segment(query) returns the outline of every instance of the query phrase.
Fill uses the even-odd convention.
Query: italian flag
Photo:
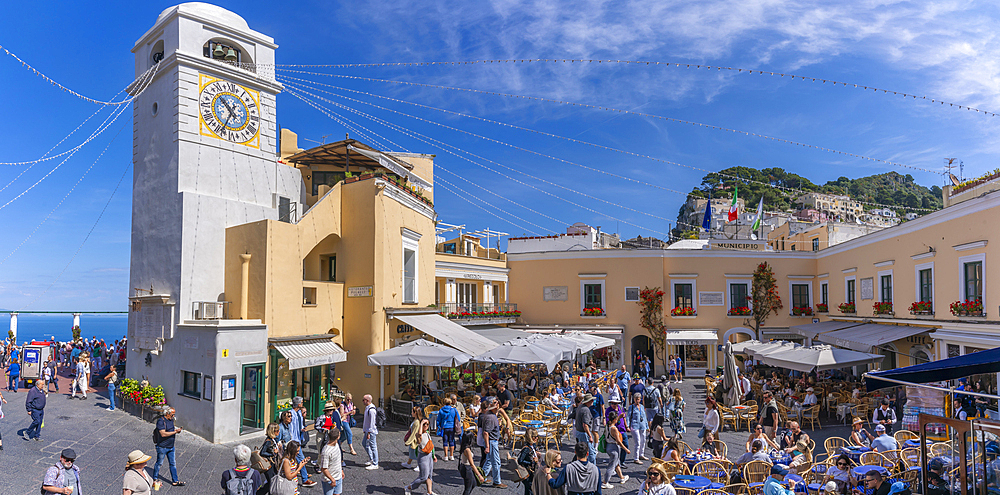
[[[736,187],[728,214],[728,222],[736,221],[738,217],[738,208],[737,204],[738,192],[738,183],[736,183],[735,186]]]

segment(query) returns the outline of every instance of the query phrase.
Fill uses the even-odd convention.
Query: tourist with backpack
[[[377,470],[379,466],[377,439],[379,429],[378,420],[378,410],[372,402],[372,395],[366,394],[363,398],[364,409],[363,430],[364,438],[363,436],[362,445],[370,459],[366,464],[366,470]]]
[[[643,402],[647,418],[651,418],[655,416],[655,414],[661,411],[663,403],[660,389],[653,385],[653,379],[647,376],[645,388],[643,395]]]
[[[225,495],[255,495],[264,482],[261,473],[250,467],[251,449],[245,445],[239,444],[233,450],[235,458],[235,467],[224,471],[221,478],[221,486]]]

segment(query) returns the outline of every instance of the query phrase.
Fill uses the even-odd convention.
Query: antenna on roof
[[[942,174],[946,176],[946,178],[950,178],[954,185],[958,184],[955,177],[951,172],[955,167],[954,161],[959,160],[956,158],[944,158],[945,162],[945,166],[944,167],[947,171]],[[947,180],[945,182],[947,185]]]

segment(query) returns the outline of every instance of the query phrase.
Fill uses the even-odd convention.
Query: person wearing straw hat
[[[71,494],[75,491],[79,495],[81,492],[80,472],[79,467],[75,465],[75,460],[77,456],[73,449],[68,448],[61,451],[59,462],[47,469],[42,485],[41,490],[43,494]]]
[[[851,444],[870,448],[872,440],[876,438],[863,427],[863,420],[859,417],[854,417],[852,424],[852,432],[849,439]]]
[[[155,489],[159,489],[160,481],[154,481],[152,476],[146,471],[146,465],[151,458],[151,456],[145,454],[140,450],[134,450],[127,455],[126,470],[123,479],[123,495],[144,495],[148,494]]]

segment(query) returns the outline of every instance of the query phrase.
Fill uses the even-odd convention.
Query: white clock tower
[[[273,75],[275,45],[271,37],[250,29],[246,21],[230,11],[206,3],[186,3],[165,9],[133,48],[137,78],[158,63],[153,82],[133,103],[134,118],[133,149],[134,170],[130,278],[132,305],[129,320],[129,377],[154,373],[141,363],[158,355],[175,336],[177,325],[196,318],[214,317],[226,304],[196,305],[200,302],[220,302],[224,299],[226,227],[268,219],[294,222],[304,203],[302,177],[296,169],[277,163],[276,95],[283,89]],[[197,348],[197,339],[184,345]]]

